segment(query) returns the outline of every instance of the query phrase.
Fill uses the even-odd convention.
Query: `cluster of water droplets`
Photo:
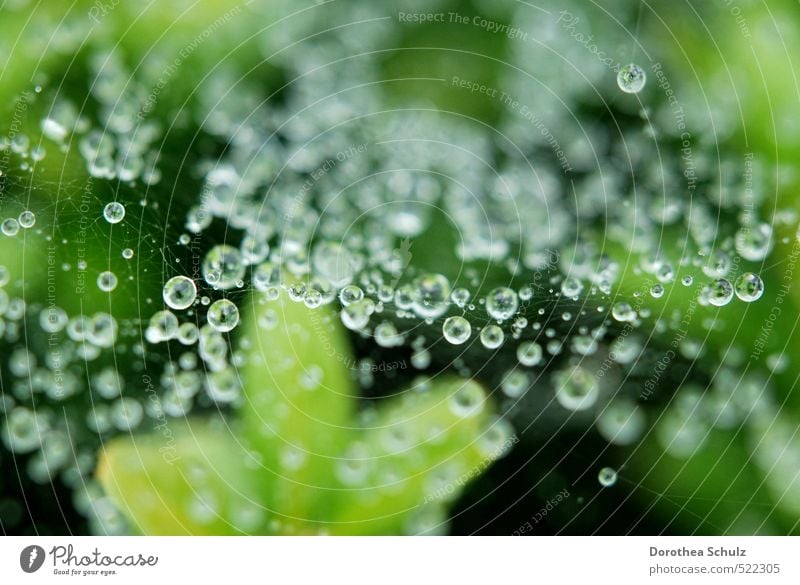
[[[412,368],[424,372],[441,365],[440,351],[457,373],[470,377],[494,356],[507,356],[496,392],[510,413],[539,391],[570,416],[590,413],[599,434],[612,443],[628,446],[646,432],[646,417],[631,395],[616,395],[608,368],[625,376],[647,349],[641,330],[667,333],[682,330],[683,315],[660,313],[672,296],[713,308],[758,301],[769,287],[756,273],[781,241],[774,226],[797,222],[791,212],[770,218],[741,214],[733,231],[715,222],[720,209],[731,212],[758,205],[771,185],[765,176],[748,191],[755,201],[744,200],[744,182],[733,156],[722,177],[695,168],[696,195],[686,197],[686,171],[680,148],[663,146],[679,136],[666,119],[670,105],[657,100],[637,123],[628,122],[624,137],[611,127],[578,128],[558,102],[592,103],[594,87],[566,83],[560,70],[551,71],[555,90],[549,93],[524,75],[503,73],[502,86],[536,112],[552,113],[547,126],[558,130],[569,172],[539,131],[512,110],[501,110],[495,133],[460,117],[422,107],[417,110],[384,110],[385,90],[370,82],[380,74],[375,60],[348,61],[347,67],[313,67],[349,56],[355,42],[364,51],[381,47],[389,29],[375,21],[356,39],[335,27],[319,40],[315,54],[287,49],[274,57],[292,81],[281,103],[261,105],[261,85],[243,82],[231,93],[231,70],[212,71],[193,114],[206,134],[227,145],[223,158],[198,162],[195,169],[203,184],[182,220],[179,246],[203,245],[198,276],[171,265],[153,311],[144,316],[143,343],[128,341],[123,349],[141,356],[169,353],[152,382],[158,401],[125,395],[126,384],[111,363],[90,376],[88,388],[67,366],[82,361],[101,361],[118,342],[122,324],[105,311],[71,316],[58,307],[30,306],[2,289],[12,276],[0,268],[0,336],[11,346],[21,343],[25,311],[33,312],[43,334],[63,336],[57,350],[14,350],[5,360],[14,380],[3,401],[3,442],[15,453],[32,453],[29,473],[41,481],[63,471],[76,482],[91,465],[91,452],[78,450],[77,461],[66,456],[73,448],[53,409],[29,407],[37,393],[57,404],[82,391],[98,398],[85,424],[99,436],[138,429],[146,419],[186,416],[197,404],[236,405],[242,397],[237,368],[248,340],[237,339],[241,299],[254,290],[265,303],[275,302],[282,293],[311,309],[330,305],[354,338],[372,340],[378,348],[410,352]],[[90,61],[98,80],[91,88],[100,110],[93,123],[65,99],[57,100],[39,127],[50,148],[64,148],[73,139],[93,179],[154,186],[161,178],[155,144],[162,132],[157,122],[135,116],[143,107],[141,92],[125,90],[132,73],[112,54],[96,53]],[[724,385],[709,399],[690,392],[657,429],[668,450],[680,454],[706,430],[710,415],[723,408]],[[659,99],[642,91],[647,80],[643,66],[631,64],[618,71],[615,90],[631,100]],[[587,66],[589,83],[615,78],[568,38],[555,50]],[[18,155],[25,169],[45,158],[46,148],[20,134],[0,147]],[[2,236],[18,239],[38,224],[33,211],[22,210],[0,220]],[[126,226],[126,202],[105,200],[96,215],[114,230]],[[514,43],[509,54],[511,65],[542,63],[544,76],[550,60],[538,59],[534,43]],[[126,281],[110,269],[97,273],[96,288],[112,296],[126,294]],[[517,24],[553,38],[554,24],[521,9]],[[453,396],[452,411],[466,417],[476,406],[477,389]],[[701,342],[689,336],[678,344],[680,357],[689,361],[702,352]],[[734,409],[720,420],[735,420],[753,397],[737,395]],[[619,288],[623,276],[646,284],[633,295]],[[670,247],[661,236],[670,230],[682,234],[681,247]],[[604,468],[598,478],[604,486],[614,485],[616,472]],[[691,144],[696,157],[710,157],[709,145]],[[593,145],[600,145],[609,164],[596,165]],[[628,256],[612,259],[604,244],[626,250]],[[138,249],[125,245],[120,256],[133,261]],[[258,325],[268,332],[274,323],[265,312]],[[366,14],[376,9],[364,1],[357,8]],[[691,408],[694,399],[704,406],[700,416]],[[263,39],[265,52],[280,39]],[[458,237],[430,237],[438,231]]]

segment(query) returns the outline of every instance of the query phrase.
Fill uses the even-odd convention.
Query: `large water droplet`
[[[126,211],[124,206],[118,202],[110,202],[104,207],[103,215],[106,221],[111,224],[118,224],[124,219]]]
[[[162,295],[164,302],[171,308],[177,310],[185,309],[191,306],[195,301],[197,294],[197,288],[193,280],[185,276],[180,275],[172,278],[166,282],[163,288]]]
[[[759,276],[750,272],[741,274],[735,281],[734,288],[736,296],[741,300],[747,302],[752,302],[758,300],[763,294],[764,290],[764,286],[763,282]]]
[[[227,299],[220,299],[212,304],[209,308],[207,315],[208,322],[216,331],[223,332],[228,332],[234,329],[238,325],[239,319],[239,312],[237,306],[231,301]]]
[[[458,316],[454,316],[446,319],[443,325],[443,335],[448,342],[454,345],[460,345],[464,343],[470,338],[472,329],[470,324],[465,318]]]

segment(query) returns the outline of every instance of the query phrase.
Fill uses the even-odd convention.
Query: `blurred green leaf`
[[[243,447],[232,438],[228,430],[195,420],[191,425],[174,423],[164,427],[170,431],[137,436],[133,439],[117,439],[103,448],[96,475],[106,491],[130,520],[137,531],[146,534],[175,535],[232,535],[262,530],[264,514],[253,480],[252,472],[242,463],[248,456]]]
[[[467,484],[510,448],[514,437],[507,422],[493,418],[490,398],[476,381],[453,379],[426,381],[357,418],[355,388],[348,369],[354,363],[345,334],[333,311],[325,307],[311,310],[282,292],[276,300],[266,301],[263,294],[255,294],[243,327],[249,357],[241,370],[246,402],[237,413],[241,419],[228,428],[197,422],[175,433],[174,446],[165,444],[164,432],[117,439],[104,449],[98,475],[100,482],[138,529],[147,534],[234,534],[240,532],[283,533],[390,534],[435,532],[445,526],[446,510]],[[267,512],[274,521],[265,523]]]

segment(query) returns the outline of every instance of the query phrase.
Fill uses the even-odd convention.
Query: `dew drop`
[[[202,267],[203,276],[206,282],[212,286],[222,290],[226,290],[235,287],[237,282],[243,278],[246,269],[239,250],[229,245],[222,244],[214,247],[208,252],[204,259]]]
[[[514,315],[518,308],[518,298],[516,293],[512,289],[505,287],[498,287],[490,292],[486,299],[486,309],[490,317],[498,321],[502,321],[506,320]]]
[[[9,218],[4,220],[0,226],[0,231],[5,235],[9,237],[13,237],[18,233],[19,229],[19,224],[17,220],[13,218]]]
[[[483,346],[488,349],[496,349],[502,345],[504,341],[505,335],[502,329],[498,325],[490,324],[482,329],[480,335],[480,340]]]
[[[420,317],[427,318],[435,318],[441,316],[447,309],[450,292],[450,284],[447,278],[440,274],[427,274],[415,280],[414,284],[413,299],[413,309]]]
[[[118,282],[118,278],[113,272],[109,271],[105,271],[100,273],[97,279],[97,285],[99,289],[105,292],[110,292],[116,289]]]
[[[197,288],[193,280],[185,276],[180,275],[174,277],[167,281],[163,288],[162,295],[164,301],[171,309],[180,310],[190,307],[195,301],[197,294]]]
[[[636,312],[630,304],[626,302],[618,302],[613,305],[612,310],[612,315],[615,320],[622,322],[630,322],[636,320]]]
[[[452,291],[451,296],[452,301],[456,304],[456,306],[463,309],[469,301],[470,297],[470,291],[465,288],[457,288]]]
[[[559,403],[565,408],[572,411],[581,411],[592,407],[598,398],[599,386],[596,378],[580,366],[576,366],[568,370],[559,372],[554,376],[556,384],[556,397]]]
[[[747,302],[752,302],[758,300],[763,294],[764,290],[764,286],[763,282],[759,276],[750,272],[741,274],[735,281],[734,288],[736,296],[741,300]]]
[[[727,305],[732,300],[734,293],[733,287],[729,281],[725,279],[717,279],[708,285],[703,292],[707,295],[708,302],[713,305],[719,307]]]
[[[111,224],[118,224],[124,219],[126,211],[124,206],[118,202],[109,202],[104,209],[103,214],[106,221]]]
[[[533,341],[528,341],[520,344],[517,348],[516,355],[520,364],[531,367],[541,364],[543,354],[541,345]]]
[[[613,469],[609,467],[604,467],[599,471],[598,476],[598,480],[600,484],[604,487],[611,487],[616,483],[617,479],[617,472]]]
[[[472,330],[470,323],[465,318],[458,316],[453,316],[446,319],[443,325],[442,331],[445,338],[448,342],[454,345],[460,345],[464,343],[470,338]]]
[[[356,285],[347,285],[340,290],[339,297],[341,304],[345,307],[362,300],[364,297],[364,293],[362,289]]]
[[[517,398],[521,396],[527,391],[530,386],[530,379],[528,375],[525,371],[518,369],[512,369],[505,374],[501,384],[501,389],[504,394],[510,398]]]
[[[213,303],[209,308],[207,316],[208,323],[217,331],[222,332],[228,332],[234,329],[237,325],[239,321],[239,312],[237,306],[231,301],[227,299],[221,299]]]
[[[641,67],[635,64],[628,64],[620,69],[617,76],[617,83],[619,87],[623,92],[633,94],[640,92],[644,87],[646,80],[646,73]]]
[[[486,397],[482,387],[477,383],[467,379],[449,398],[449,404],[451,412],[458,417],[465,418],[477,415],[482,409]]]
[[[29,229],[35,225],[36,219],[35,215],[33,212],[26,210],[21,213],[18,218],[18,222],[21,227],[25,229]]]
[[[577,297],[581,293],[583,289],[583,285],[580,280],[573,277],[567,277],[562,283],[561,288],[562,294],[566,297],[571,299]]]

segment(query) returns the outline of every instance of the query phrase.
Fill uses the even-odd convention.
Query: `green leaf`
[[[262,459],[263,488],[270,490],[270,502],[278,513],[298,520],[318,518],[327,514],[329,490],[334,482],[332,465],[350,439],[355,408],[355,386],[348,368],[354,363],[349,342],[334,311],[324,306],[311,310],[302,303],[293,302],[283,290],[275,301],[267,301],[262,294],[254,295],[243,332],[250,348],[247,364],[240,369],[247,397],[241,412],[245,435]]]
[[[193,534],[282,533],[391,534],[440,532],[446,525],[446,511],[467,484],[507,451],[515,439],[507,422],[494,418],[486,392],[474,381],[457,379],[425,380],[395,398],[385,400],[357,420],[355,388],[347,365],[353,364],[348,342],[333,311],[325,307],[311,310],[282,293],[276,300],[264,302],[261,295],[254,296],[251,310],[243,325],[248,358],[241,368],[246,397],[233,430],[199,424],[179,429],[167,439],[163,430],[132,439],[116,439],[104,450],[98,473],[101,484],[141,532],[148,534]]]
[[[392,534],[441,532],[446,526],[446,509],[457,497],[467,483],[481,474],[516,441],[508,423],[492,417],[489,399],[481,386],[472,380],[449,379],[440,381],[428,381],[383,405],[337,465],[337,476],[342,485],[336,519],[330,531],[340,534]]]
[[[265,513],[254,485],[252,473],[244,464],[249,455],[224,426],[215,427],[205,422],[196,421],[190,424],[166,424],[160,432],[112,440],[102,451],[96,474],[102,486],[140,533],[152,535],[230,535],[246,533],[262,533],[265,529]]]

